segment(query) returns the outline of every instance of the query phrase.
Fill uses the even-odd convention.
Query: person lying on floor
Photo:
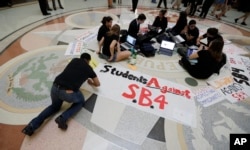
[[[218,39],[214,39],[209,45],[208,49],[206,50],[201,50],[191,54],[190,56],[186,57],[182,57],[180,61],[179,59],[179,64],[193,77],[199,79],[206,79],[210,77],[213,73],[215,73],[219,74],[219,72],[221,68],[225,63],[226,65],[226,55],[222,52],[224,44],[223,40]],[[197,61],[196,63],[192,64],[190,60],[194,60],[195,58]]]
[[[120,32],[120,26],[116,24],[114,25],[113,25],[110,31],[106,33],[104,37],[103,36],[101,40],[99,43],[99,49],[97,52],[101,58],[103,58],[110,62],[117,62],[126,59],[128,59],[131,54],[131,52],[127,50],[123,51],[120,50],[119,36]]]

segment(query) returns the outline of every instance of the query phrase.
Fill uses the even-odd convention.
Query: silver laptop
[[[132,48],[134,48],[136,41],[136,39],[130,35],[127,35],[126,42],[122,43],[121,44],[121,48],[124,49],[128,50]]]
[[[175,46],[175,43],[173,42],[168,41],[164,40],[162,40],[159,51],[173,51]]]

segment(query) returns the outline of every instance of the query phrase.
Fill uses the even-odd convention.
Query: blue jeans
[[[71,103],[73,103],[70,108],[69,108],[61,114],[62,118],[66,121],[75,114],[79,111],[80,111],[85,101],[84,97],[80,91],[79,90],[75,92],[71,93],[66,93],[66,91],[62,89],[60,89],[54,85],[53,85],[51,89],[51,94],[52,104],[43,110],[37,117],[33,119],[30,123],[34,130],[35,130],[41,126],[41,125],[44,121],[46,119],[60,110],[61,107],[64,100],[65,101]]]

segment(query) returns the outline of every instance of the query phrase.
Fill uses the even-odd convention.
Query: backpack
[[[120,41],[121,43],[126,42],[127,34],[128,36],[128,31],[124,29],[122,30],[120,30]]]
[[[142,45],[141,43],[140,49],[140,53],[141,53],[146,57],[151,57],[155,56],[156,49],[153,47],[151,43],[143,43]]]

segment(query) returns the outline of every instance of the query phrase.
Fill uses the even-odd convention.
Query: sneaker
[[[34,132],[34,130],[31,124],[29,124],[22,130],[22,134],[23,133],[26,135],[31,136]]]
[[[242,22],[241,25],[248,25],[244,22]]]
[[[61,117],[63,116],[60,116],[56,118],[55,121],[58,125],[58,128],[61,128],[63,130],[67,130],[67,126],[68,127],[65,120]]]

